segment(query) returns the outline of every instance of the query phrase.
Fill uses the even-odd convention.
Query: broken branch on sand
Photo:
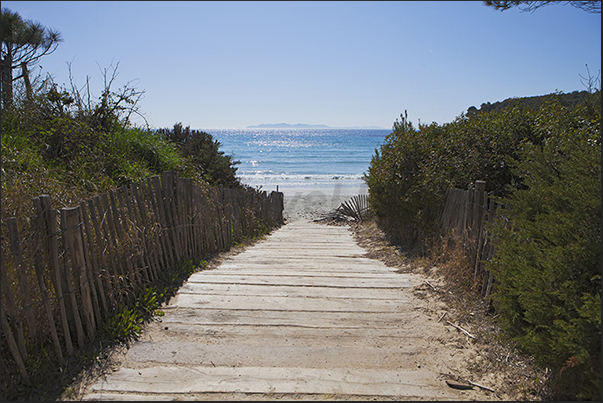
[[[454,324],[449,321],[446,321],[446,322],[464,333],[468,336],[474,339],[476,339],[476,337],[471,334],[464,329],[459,326],[458,326]]]
[[[496,393],[495,390],[494,390],[490,388],[473,382],[469,380],[467,380],[468,383],[474,386],[476,386],[482,389],[487,390],[491,392]]]

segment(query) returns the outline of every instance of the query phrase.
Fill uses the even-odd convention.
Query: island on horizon
[[[384,130],[388,130],[382,127],[376,126],[365,126],[343,127],[333,127],[326,125],[321,125],[323,124],[316,125],[301,123],[294,124],[280,123],[274,124],[263,124],[247,126],[247,128],[284,128],[293,129],[297,128],[322,129],[320,128],[329,129],[363,129]]]

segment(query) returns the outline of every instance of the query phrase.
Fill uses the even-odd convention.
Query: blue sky
[[[304,123],[334,126],[379,126],[389,129],[405,109],[412,123],[450,122],[470,107],[511,98],[585,89],[578,75],[587,76],[586,63],[595,77],[601,69],[601,15],[588,13],[568,5],[552,5],[527,14],[516,9],[500,12],[478,1],[324,2],[139,1],[2,1],[2,6],[18,12],[22,17],[60,31],[64,40],[56,52],[41,59],[35,72],[50,73],[58,84],[68,84],[68,61],[76,84],[82,86],[89,75],[93,93],[99,96],[102,85],[101,69],[120,64],[114,90],[130,82],[145,93],[140,106],[152,128],[172,127],[177,121],[196,129],[238,128],[265,123]]]

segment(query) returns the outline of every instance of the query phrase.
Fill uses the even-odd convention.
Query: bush
[[[389,234],[394,242],[403,244],[411,249],[417,240],[432,228],[441,203],[441,195],[445,194],[445,188],[439,178],[432,178],[425,166],[437,161],[439,127],[435,125],[416,130],[406,117],[401,115],[401,121],[395,121],[393,132],[386,137],[386,141],[372,158],[365,180],[369,188],[369,202],[377,217],[379,223]]]
[[[494,192],[505,209],[493,229],[496,257],[487,267],[494,275],[493,303],[506,333],[540,365],[555,370],[554,384],[560,398],[601,400],[601,193],[600,90],[589,93],[580,106],[569,109],[553,96],[537,110],[514,106],[499,112],[482,112],[460,117],[448,124],[420,125],[416,130],[405,116],[394,124],[393,131],[373,157],[365,179],[369,187],[369,202],[381,225],[396,242],[415,249],[425,243],[436,244],[438,225],[447,187],[466,188],[475,180],[486,180],[488,191]]]
[[[158,135],[177,145],[181,156],[185,157],[189,164],[195,168],[200,176],[209,183],[233,188],[241,186],[240,182],[236,175],[238,161],[233,161],[232,157],[224,154],[219,148],[221,144],[208,133],[202,131],[192,130],[189,127],[183,128],[181,123],[176,123],[172,130],[166,128],[157,130]]]
[[[444,125],[420,125],[417,131],[404,115],[394,125],[393,132],[386,137],[386,141],[372,158],[365,180],[369,188],[369,201],[381,225],[389,234],[394,242],[403,244],[411,250],[427,242],[436,234],[441,213],[445,203],[446,189],[453,187],[466,189],[476,180],[486,180],[488,190],[503,196],[509,183],[520,187],[520,179],[511,172],[510,162],[516,160],[520,142],[525,139],[534,141],[531,112],[518,106],[500,113],[481,113],[469,117],[462,115],[452,122]]]
[[[533,355],[540,365],[555,370],[557,390],[572,398],[600,400],[601,392],[601,168],[600,117],[586,118],[583,109],[572,113],[559,105],[548,105],[539,112],[534,131],[546,139],[539,145],[524,143],[521,153],[521,160],[516,169],[523,178],[526,189],[511,189],[511,194],[504,200],[505,210],[494,229],[496,250],[496,257],[487,268],[493,272],[496,282],[493,298],[504,327],[521,348]],[[507,226],[504,220],[509,220],[511,225]]]
[[[76,201],[168,170],[174,170],[184,177],[195,177],[195,171],[180,154],[177,147],[149,130],[130,126],[128,116],[135,111],[139,92],[126,86],[116,94],[106,87],[97,105],[90,100],[84,101],[76,90],[58,89],[51,79],[42,80],[34,79],[39,83],[32,98],[26,99],[17,86],[13,106],[2,111],[1,119],[2,131],[2,218],[31,215],[31,198],[48,193],[59,208],[71,205]]]

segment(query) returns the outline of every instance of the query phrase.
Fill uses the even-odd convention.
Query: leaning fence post
[[[32,218],[31,225],[33,236],[33,241],[35,246],[34,257],[34,266],[43,302],[46,312],[49,326],[56,354],[60,365],[64,365],[65,363],[61,347],[58,336],[50,302],[50,297],[46,286],[46,282],[44,276],[41,249],[40,225],[41,221],[39,215],[34,215]],[[39,204],[39,198],[34,198],[34,205]]]
[[[16,305],[10,289],[9,280],[4,259],[0,259],[0,284],[2,292],[5,298],[5,303],[2,304],[1,308],[6,309],[16,332],[16,342],[18,347],[18,351],[22,357],[27,357],[27,349],[25,344],[25,340],[23,326],[19,313],[17,311]]]
[[[23,309],[28,327],[28,336],[33,337],[36,333],[36,329],[35,316],[33,310],[33,304],[27,281],[27,269],[23,261],[21,245],[20,244],[16,217],[7,218],[7,225],[9,234],[11,249],[19,280],[19,284],[23,301]]]
[[[91,282],[91,290],[93,294],[95,307],[95,316],[100,323],[101,316],[101,312],[99,304],[99,298],[103,308],[103,312],[108,312],[108,307],[103,286],[98,264],[98,260],[96,254],[96,248],[95,248],[92,236],[92,232],[85,202],[83,200],[80,205],[81,216],[87,241],[87,250],[84,246],[85,259],[91,265],[91,269],[88,274]],[[96,279],[97,287],[93,286]]]
[[[70,297],[69,301],[71,302],[72,312],[72,318],[74,321],[78,340],[78,344],[82,349],[84,346],[84,337],[85,337],[78,306],[74,287],[72,283],[73,278],[72,273],[69,269],[66,257],[64,263],[64,278],[67,291]],[[62,243],[64,249],[71,249],[69,239],[72,228],[68,224],[67,211],[68,209],[61,209],[61,221]],[[74,271],[76,265],[74,263]]]
[[[45,235],[46,243],[46,256],[51,270],[54,274],[54,284],[60,311],[61,321],[68,355],[73,355],[73,347],[68,320],[68,315],[63,290],[58,255],[56,211],[51,206],[50,195],[39,195],[40,205],[39,215],[42,219]]]
[[[82,314],[86,327],[88,339],[93,341],[96,328],[90,288],[91,284],[87,274],[86,262],[84,256],[82,233],[80,226],[80,206],[71,208],[66,208],[61,210],[62,215],[63,227],[65,230],[65,237],[67,245],[67,250],[71,259],[72,271],[79,280],[79,285]]]
[[[476,195],[475,200],[475,212],[476,210],[475,218],[473,222],[474,228],[474,232],[476,236],[475,240],[477,241],[475,251],[475,257],[474,280],[476,279],[479,273],[480,261],[480,254],[482,249],[483,233],[483,217],[485,210],[484,206],[485,198],[485,192],[486,182],[481,180],[475,180],[475,191]]]
[[[0,309],[0,315],[1,327],[8,343],[11,352],[21,375],[24,380],[29,381],[29,379],[22,357],[20,356],[18,347],[11,330],[3,309]]]

